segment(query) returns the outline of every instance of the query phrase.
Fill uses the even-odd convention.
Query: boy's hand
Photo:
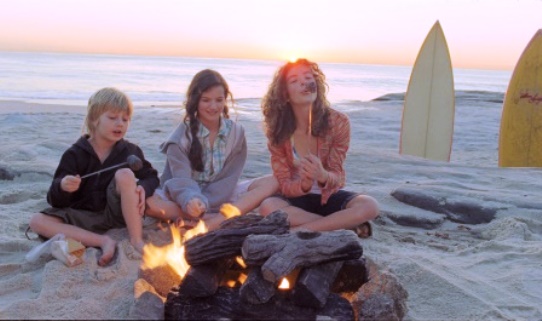
[[[198,198],[194,198],[189,201],[187,205],[187,209],[188,213],[187,214],[193,217],[198,218],[203,215],[206,211],[207,210],[205,204]]]
[[[80,188],[81,179],[79,175],[74,176],[72,175],[66,175],[61,181],[61,182],[60,186],[63,191],[71,193],[76,191]]]
[[[138,206],[139,214],[142,216],[144,216],[145,212],[146,203],[146,197],[144,188],[140,185],[139,184],[136,188],[136,192],[138,195]]]

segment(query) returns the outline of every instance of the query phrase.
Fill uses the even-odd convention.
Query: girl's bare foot
[[[101,246],[102,251],[102,255],[99,259],[98,261],[98,265],[103,266],[107,265],[111,260],[114,256],[116,251],[116,241],[106,236],[105,235],[105,240],[103,244]]]

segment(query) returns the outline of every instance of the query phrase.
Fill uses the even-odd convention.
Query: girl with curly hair
[[[292,229],[306,229],[316,231],[324,231],[340,229],[354,229],[362,237],[371,236],[371,229],[368,222],[378,216],[378,203],[371,197],[344,190],[346,175],[343,167],[350,140],[350,123],[346,115],[331,108],[325,94],[327,87],[324,74],[317,64],[306,59],[299,59],[294,62],[289,62],[278,69],[262,101],[262,107],[273,173],[279,183],[282,196],[272,196],[263,201],[260,207],[260,213],[265,216],[276,210],[281,209],[287,213]]]

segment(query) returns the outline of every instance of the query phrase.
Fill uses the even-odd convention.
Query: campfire
[[[160,295],[165,297],[164,315],[166,320],[216,320],[220,319],[267,320],[315,320],[319,315],[338,320],[355,320],[351,303],[340,294],[356,292],[367,279],[367,272],[361,246],[355,232],[343,230],[322,233],[312,232],[302,232],[290,233],[286,214],[280,210],[264,217],[252,214],[232,217],[223,222],[219,229],[208,232],[204,223],[199,224],[193,229],[184,232],[172,227],[172,242],[164,246],[149,245],[145,247],[140,276],[153,286]]]

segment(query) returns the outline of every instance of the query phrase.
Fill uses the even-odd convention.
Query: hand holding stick
[[[140,170],[143,166],[143,161],[142,163],[141,159],[134,155],[131,155],[127,157],[127,161],[116,165],[111,166],[95,172],[87,174],[81,177],[81,179],[83,179],[103,172],[123,166],[128,165],[132,171],[136,171]]]

